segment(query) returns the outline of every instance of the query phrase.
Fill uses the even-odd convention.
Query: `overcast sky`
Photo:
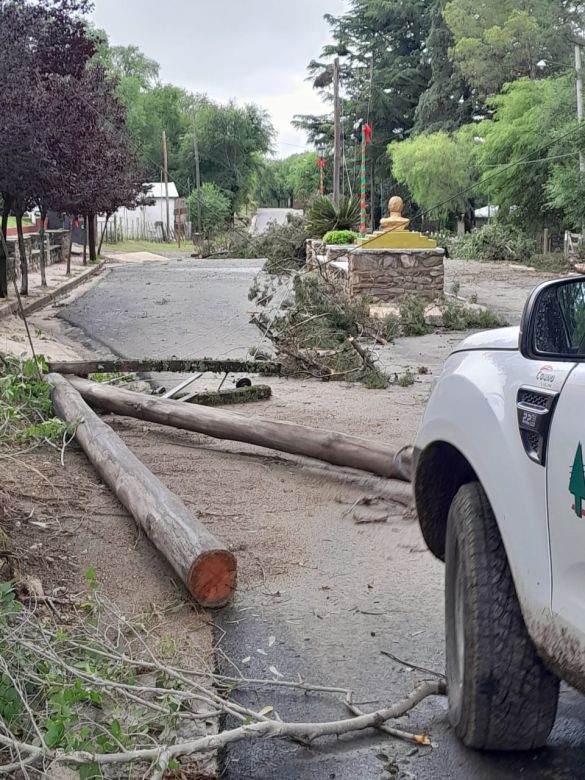
[[[346,0],[207,0],[95,0],[94,23],[105,30],[114,45],[136,44],[147,55],[160,63],[162,80],[181,86],[193,92],[203,92],[220,102],[235,98],[240,102],[255,102],[269,111],[278,134],[278,155],[283,156],[301,151],[305,143],[304,135],[289,126],[293,115],[299,113],[324,113],[326,109],[306,79],[309,59],[318,57],[323,45],[328,42],[328,27],[323,18],[324,13],[338,14],[346,10]]]

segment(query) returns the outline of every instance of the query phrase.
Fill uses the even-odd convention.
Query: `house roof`
[[[149,194],[156,198],[166,198],[165,189],[165,185],[158,182],[148,183],[146,184],[150,187]],[[174,182],[169,182],[168,189],[168,194],[169,198],[179,198],[178,192],[176,186]]]

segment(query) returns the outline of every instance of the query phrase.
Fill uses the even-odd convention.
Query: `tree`
[[[504,84],[523,77],[535,79],[542,75],[537,66],[540,60],[569,63],[572,47],[570,35],[574,21],[579,18],[579,3],[569,3],[562,0],[492,0],[480,3],[475,0],[450,0],[445,7],[444,14],[446,22],[454,37],[454,45],[451,50],[451,55],[459,70],[473,89],[482,97],[496,94]]]
[[[527,77],[507,86],[501,94],[489,102],[495,116],[481,124],[476,132],[485,140],[478,148],[478,164],[482,174],[482,189],[501,210],[525,229],[536,230],[547,224],[552,226],[562,222],[562,216],[551,208],[551,192],[549,183],[557,165],[567,163],[570,159],[577,170],[579,134],[576,119],[574,84],[571,75],[539,81],[531,81]]]
[[[131,208],[145,195],[144,179],[145,173],[135,150],[126,121],[126,110],[116,95],[116,83],[99,64],[86,69],[82,78],[73,85],[69,95],[70,105],[76,107],[69,131],[75,136],[70,138],[66,168],[74,172],[74,186],[68,190],[57,208],[71,214],[83,214],[87,219],[90,262],[97,260],[95,226],[97,214],[110,215],[123,206]]]
[[[353,126],[359,120],[367,119],[373,128],[373,142],[368,149],[370,197],[377,205],[381,181],[385,184],[385,193],[379,200],[386,199],[393,182],[386,149],[389,142],[407,137],[414,125],[416,109],[421,95],[429,86],[430,66],[427,58],[421,55],[430,30],[431,8],[428,0],[351,0],[348,14],[325,17],[330,25],[333,42],[323,48],[321,59],[309,63],[309,72],[315,79],[315,86],[328,101],[332,102],[331,79],[331,59],[340,55],[343,102],[345,157],[347,163],[344,180],[349,176],[353,187],[358,187],[359,140],[353,136]],[[295,118],[295,126],[307,131],[311,142],[325,143],[330,151],[333,138],[333,117],[299,116]]]
[[[206,238],[210,238],[220,233],[226,229],[232,214],[230,200],[228,196],[214,184],[209,182],[204,182],[201,187],[200,193],[193,192],[189,198],[189,206],[190,218],[192,222],[196,222],[197,216],[197,198],[200,197],[201,210],[203,231]]]
[[[398,181],[406,185],[416,203],[424,210],[432,212],[433,216],[444,224],[453,215],[466,214],[470,205],[470,192],[465,193],[477,179],[475,160],[476,153],[473,128],[466,127],[451,135],[443,131],[431,134],[423,134],[402,142],[391,144],[388,150],[392,161],[394,175]]]
[[[240,107],[233,102],[223,106],[205,99],[197,109],[196,117],[202,179],[216,184],[229,197],[233,215],[246,204],[252,193],[256,176],[261,170],[263,156],[270,151],[274,132],[266,112],[252,104]],[[194,170],[194,161],[190,133],[184,158],[190,170]]]
[[[545,187],[547,197],[546,206],[550,209],[561,212],[569,228],[580,233],[585,223],[585,179],[577,164],[576,154],[571,161],[564,161],[560,164],[551,166],[551,172]]]
[[[27,265],[22,232],[22,216],[25,210],[34,204],[39,188],[39,170],[45,171],[47,182],[59,169],[58,153],[46,141],[51,132],[49,113],[43,114],[48,105],[47,96],[55,80],[74,80],[79,78],[94,50],[94,44],[88,35],[85,23],[80,15],[89,9],[89,3],[84,0],[49,0],[41,4],[30,0],[6,0],[0,6],[0,70],[3,80],[3,97],[7,110],[2,111],[0,117],[0,190],[3,195],[3,211],[2,228],[5,239],[8,215],[11,208],[16,216],[21,263],[22,293],[28,293]],[[7,295],[7,261],[3,241],[0,253],[0,296]],[[60,126],[66,117],[61,116],[58,120]]]
[[[296,203],[302,206],[306,205],[311,198],[318,194],[320,185],[320,174],[316,152],[305,152],[292,155],[284,159],[270,159],[264,160],[262,170],[258,175],[255,196],[261,206],[270,207],[291,207]]]
[[[443,12],[446,0],[438,0],[433,8],[430,34],[425,45],[431,68],[431,82],[429,87],[420,97],[416,110],[415,132],[435,132],[439,130],[452,131],[472,121],[474,107],[469,85],[455,67],[449,53],[455,42],[454,38],[446,23]]]

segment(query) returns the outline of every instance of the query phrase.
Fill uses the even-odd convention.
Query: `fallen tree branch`
[[[57,764],[77,765],[94,764],[101,766],[130,763],[136,761],[156,761],[163,755],[169,759],[223,749],[228,745],[248,739],[286,739],[301,740],[308,744],[328,736],[341,736],[371,729],[378,729],[389,721],[403,716],[429,696],[445,696],[446,688],[444,681],[428,681],[420,684],[398,704],[352,718],[326,722],[288,722],[269,720],[254,723],[178,744],[103,754],[80,751],[67,752],[48,750],[0,735],[0,744],[18,750],[29,758],[48,759]]]
[[[282,364],[268,361],[215,360],[206,358],[200,359],[121,359],[76,361],[55,361],[49,362],[48,367],[49,372],[67,375],[81,375],[85,376],[97,373],[142,373],[146,372],[191,373],[205,372],[218,373],[238,373],[270,375],[280,375],[282,370]]]
[[[208,406],[212,406],[233,405],[270,399],[272,392],[270,386],[264,385],[252,385],[250,386],[223,390],[203,392],[195,392],[178,398],[181,402]]]
[[[362,347],[359,343],[354,337],[350,336],[348,339],[348,341],[351,346],[358,354],[361,358],[365,367],[373,371],[379,372],[377,368],[370,352]]]

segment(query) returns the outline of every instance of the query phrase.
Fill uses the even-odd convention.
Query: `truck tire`
[[[456,733],[467,747],[485,750],[530,750],[544,744],[554,724],[558,702],[559,680],[544,665],[537,653],[524,622],[503,543],[487,496],[478,482],[472,482],[460,488],[451,505],[448,518],[446,544],[446,655],[450,721]]]

